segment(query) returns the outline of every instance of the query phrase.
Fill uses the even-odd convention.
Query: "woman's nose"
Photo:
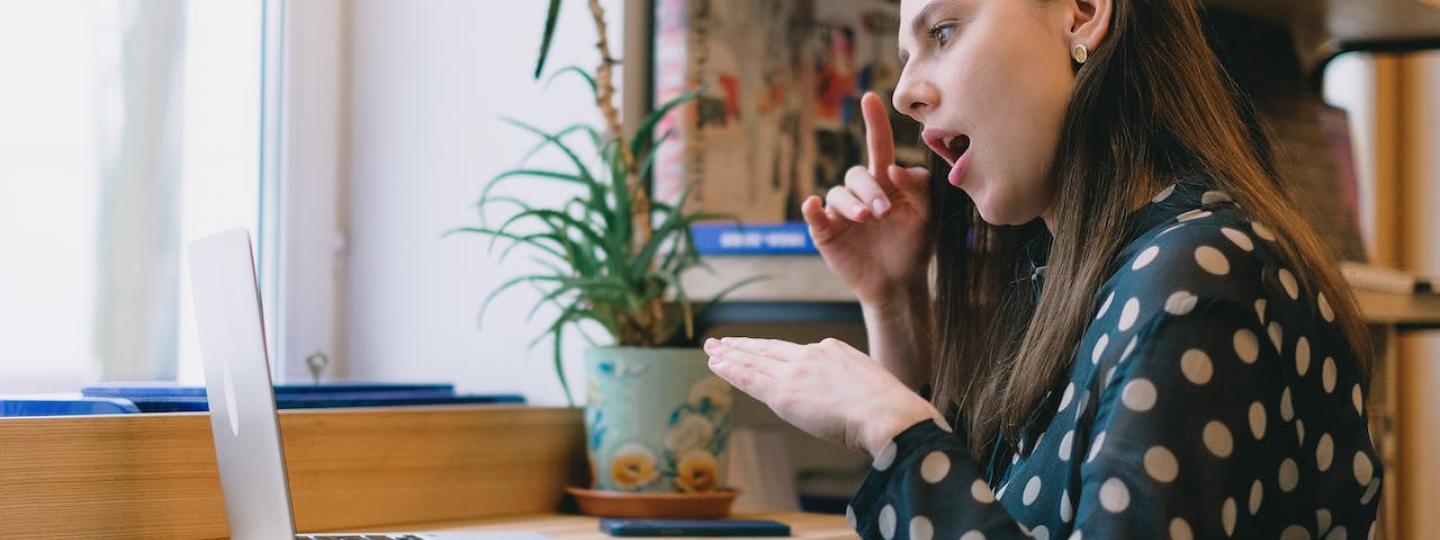
[[[938,106],[939,96],[933,85],[920,80],[902,75],[892,99],[892,104],[896,110],[922,123],[924,122],[924,114]]]

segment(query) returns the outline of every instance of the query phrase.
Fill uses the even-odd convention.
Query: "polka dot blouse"
[[[992,443],[988,463],[977,463],[964,446],[964,437],[929,419],[908,428],[876,457],[870,472],[848,509],[848,517],[862,537],[887,539],[1110,538],[1205,538],[1360,539],[1373,536],[1382,471],[1368,431],[1364,410],[1366,389],[1325,296],[1299,286],[1292,267],[1281,257],[1273,231],[1250,219],[1224,194],[1188,182],[1167,188],[1133,215],[1138,233],[1119,253],[1117,270],[1102,287],[1068,377],[1051,390],[1011,456],[1010,445]]]

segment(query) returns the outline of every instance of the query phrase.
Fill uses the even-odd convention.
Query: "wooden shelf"
[[[1440,294],[1419,294],[1407,295],[1359,290],[1355,290],[1357,302],[1367,323],[1394,327],[1401,330],[1410,329],[1440,329]]]
[[[1224,10],[1281,25],[1289,28],[1307,73],[1311,73],[1337,54],[1349,51],[1414,51],[1440,48],[1440,2],[1412,0],[1205,0],[1207,7]]]
[[[846,286],[838,280],[819,256],[747,256],[743,257],[709,257],[705,259],[717,272],[712,276],[703,270],[693,271],[685,276],[686,289],[692,298],[706,299],[730,284],[750,276],[766,274],[772,278],[737,290],[725,300],[737,302],[855,302],[856,298]],[[1398,295],[1356,289],[1355,294],[1367,324],[1394,326],[1400,329],[1440,328],[1440,294]]]

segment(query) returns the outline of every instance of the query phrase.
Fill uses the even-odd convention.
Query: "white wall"
[[[545,2],[359,0],[350,4],[348,264],[344,361],[346,378],[366,380],[455,382],[466,391],[522,391],[536,404],[564,404],[564,397],[554,377],[548,340],[527,353],[526,345],[557,313],[547,308],[528,324],[523,317],[540,294],[523,286],[514,289],[493,303],[483,329],[477,328],[477,314],[484,296],[507,278],[540,269],[517,252],[501,268],[485,252],[486,241],[477,236],[440,237],[452,227],[479,223],[472,207],[490,176],[515,165],[536,139],[498,120],[504,114],[550,130],[582,120],[600,122],[588,89],[579,79],[561,78],[546,92],[532,77],[545,10]],[[576,63],[590,69],[596,64],[594,25],[583,1],[568,0],[557,30],[548,69]],[[583,402],[583,340],[573,333],[567,337],[566,366],[577,403]],[[542,205],[562,200],[552,185],[516,180],[509,187]],[[620,0],[603,0],[611,22],[611,44],[618,56],[621,32]],[[563,167],[552,155],[540,155],[530,165]]]

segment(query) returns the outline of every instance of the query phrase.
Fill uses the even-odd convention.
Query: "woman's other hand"
[[[728,337],[707,340],[704,346],[711,370],[737,388],[769,406],[779,417],[813,436],[874,456],[902,430],[923,420],[941,418],[935,408],[864,353],[837,339],[829,338],[815,344],[803,345],[779,340]]]
[[[926,279],[924,263],[931,253],[928,222],[930,218],[929,183],[930,173],[925,168],[902,168],[894,164],[894,140],[885,102],[871,91],[861,98],[861,108],[866,127],[870,167],[854,166],[846,174],[845,185],[832,187],[822,203],[820,196],[812,196],[803,201],[801,209],[814,242],[830,269],[852,289],[862,303],[872,306],[882,305]]]

